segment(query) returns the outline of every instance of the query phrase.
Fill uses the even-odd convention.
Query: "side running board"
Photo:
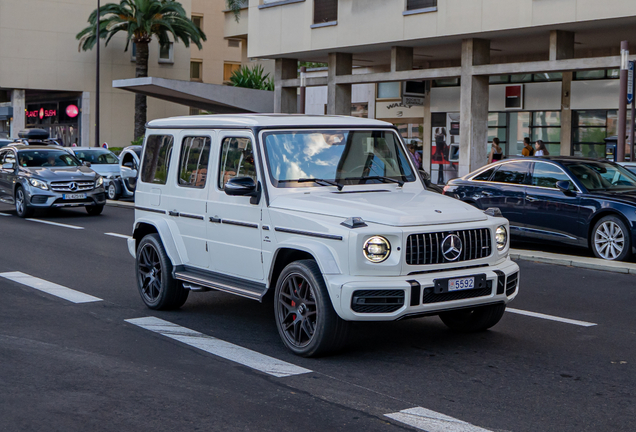
[[[202,270],[179,266],[173,273],[175,279],[194,285],[226,292],[261,302],[267,290],[267,285],[216,273]]]

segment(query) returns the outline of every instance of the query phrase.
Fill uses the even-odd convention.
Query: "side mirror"
[[[82,164],[82,165],[87,167],[91,167],[91,163],[87,161],[84,161]]]
[[[556,187],[567,196],[576,196],[576,192],[570,189],[571,182],[567,180],[564,180],[556,182]]]
[[[261,192],[260,184],[258,184],[250,177],[237,177],[229,180],[225,185],[224,189],[226,194],[230,196],[249,196],[253,198],[249,201],[253,204],[259,204]]]
[[[2,169],[5,170],[14,170],[15,168],[15,164],[11,162],[7,163],[5,163],[2,165]]]
[[[123,166],[128,168],[130,169],[134,169],[134,166],[132,162],[127,162],[123,164]]]

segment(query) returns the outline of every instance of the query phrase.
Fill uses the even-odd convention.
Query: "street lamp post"
[[[629,48],[628,41],[621,41],[621,56],[620,79],[619,106],[618,128],[617,145],[615,159],[618,162],[623,162],[625,158],[626,119],[627,111],[627,91],[628,69],[628,64]]]
[[[96,48],[97,46],[96,55],[96,88],[95,111],[95,146],[99,148],[100,136],[100,0],[97,0],[96,34]]]

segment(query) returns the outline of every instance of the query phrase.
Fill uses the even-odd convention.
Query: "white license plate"
[[[450,279],[448,282],[448,291],[451,292],[451,291],[466,290],[475,288],[475,277],[469,277],[467,278],[462,278]]]
[[[63,199],[65,200],[69,200],[84,199],[87,197],[85,193],[80,193],[76,194],[63,194]]]

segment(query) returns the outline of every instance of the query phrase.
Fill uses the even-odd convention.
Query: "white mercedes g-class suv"
[[[462,202],[426,190],[395,127],[385,122],[350,117],[282,115],[209,115],[153,120],[148,125],[136,195],[133,237],[127,241],[130,252],[136,259],[137,286],[144,302],[150,309],[174,309],[183,306],[190,291],[218,290],[260,301],[272,290],[276,324],[284,344],[297,355],[314,356],[338,349],[345,341],[350,321],[390,321],[409,317],[437,315],[454,331],[482,331],[496,324],[518,291],[519,267],[509,259],[508,223],[495,208],[484,212]]]

